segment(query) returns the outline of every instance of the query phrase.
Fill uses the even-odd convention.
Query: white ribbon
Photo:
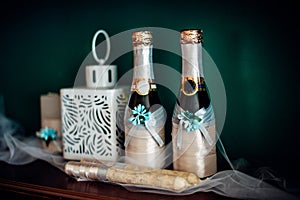
[[[150,116],[149,120],[145,121],[145,125],[141,124],[135,125],[133,125],[128,133],[127,137],[125,138],[125,142],[124,144],[126,148],[136,132],[137,129],[139,128],[143,128],[147,131],[149,132],[149,133],[154,139],[161,148],[164,144],[164,142],[155,129],[162,130],[160,129],[164,128],[164,123],[166,119],[166,115],[165,115],[163,107],[159,107],[156,111],[150,114]]]
[[[213,141],[208,132],[206,129],[206,127],[210,125],[215,119],[212,105],[210,104],[208,108],[206,110],[204,107],[199,110],[194,114],[199,117],[201,120],[199,123],[199,129],[202,134],[204,138],[210,146],[213,145]],[[180,113],[184,110],[178,105],[177,104],[175,110],[176,108],[175,114],[176,112],[176,116],[179,120],[179,123],[177,139],[177,148],[180,149],[182,148],[182,141],[183,133],[184,124],[183,126],[184,121],[183,119],[179,117]]]

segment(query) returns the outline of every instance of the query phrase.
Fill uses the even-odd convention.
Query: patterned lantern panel
[[[63,155],[65,159],[77,160],[86,159],[99,159],[103,160],[116,161],[119,157],[123,155],[124,146],[123,145],[124,141],[123,122],[124,112],[127,101],[127,96],[125,93],[126,90],[121,88],[117,89],[104,90],[98,89],[73,89],[61,89],[62,121],[63,147]]]

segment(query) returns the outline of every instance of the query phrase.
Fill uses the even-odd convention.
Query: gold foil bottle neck
[[[139,31],[137,32],[133,32],[132,37],[132,42],[133,46],[137,46],[141,45],[148,46],[152,45],[153,41],[152,40],[152,32],[148,31]]]
[[[180,43],[183,44],[193,44],[202,43],[203,41],[203,33],[202,35],[203,31],[200,29],[183,29],[185,30],[181,30],[181,36]]]

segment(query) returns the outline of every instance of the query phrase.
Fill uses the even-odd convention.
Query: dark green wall
[[[91,39],[96,30],[104,28],[111,36],[129,29],[143,27],[163,27],[179,31],[184,28],[202,28],[204,32],[205,47],[217,65],[222,76],[225,85],[227,98],[227,116],[222,136],[222,140],[231,158],[235,159],[241,157],[255,161],[260,161],[275,168],[281,169],[284,174],[294,173],[299,166],[296,162],[299,158],[300,152],[298,148],[299,136],[298,121],[299,106],[298,83],[299,35],[298,27],[299,7],[295,0],[282,1],[277,3],[264,1],[156,1],[148,1],[144,3],[137,1],[120,2],[110,1],[85,1],[13,1],[1,4],[0,20],[1,24],[0,41],[1,48],[0,61],[0,92],[4,96],[7,116],[21,123],[30,135],[40,128],[39,96],[48,92],[59,92],[60,88],[73,86],[74,80],[80,65],[90,51]],[[180,64],[180,59],[168,56],[156,56],[160,63],[165,63],[179,70]],[[131,63],[131,53],[115,61],[117,65],[126,67],[119,70],[120,75],[130,69]]]

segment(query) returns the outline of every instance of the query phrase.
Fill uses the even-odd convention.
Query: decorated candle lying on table
[[[91,180],[108,181],[113,183],[128,184],[133,184],[143,186],[150,186],[156,188],[178,191],[182,190],[200,183],[200,180],[195,174],[187,172],[169,170],[143,167],[129,164],[123,163],[94,162],[89,162],[83,161],[79,162],[73,161],[69,161],[65,166],[65,172],[69,175],[76,178],[81,179]]]

